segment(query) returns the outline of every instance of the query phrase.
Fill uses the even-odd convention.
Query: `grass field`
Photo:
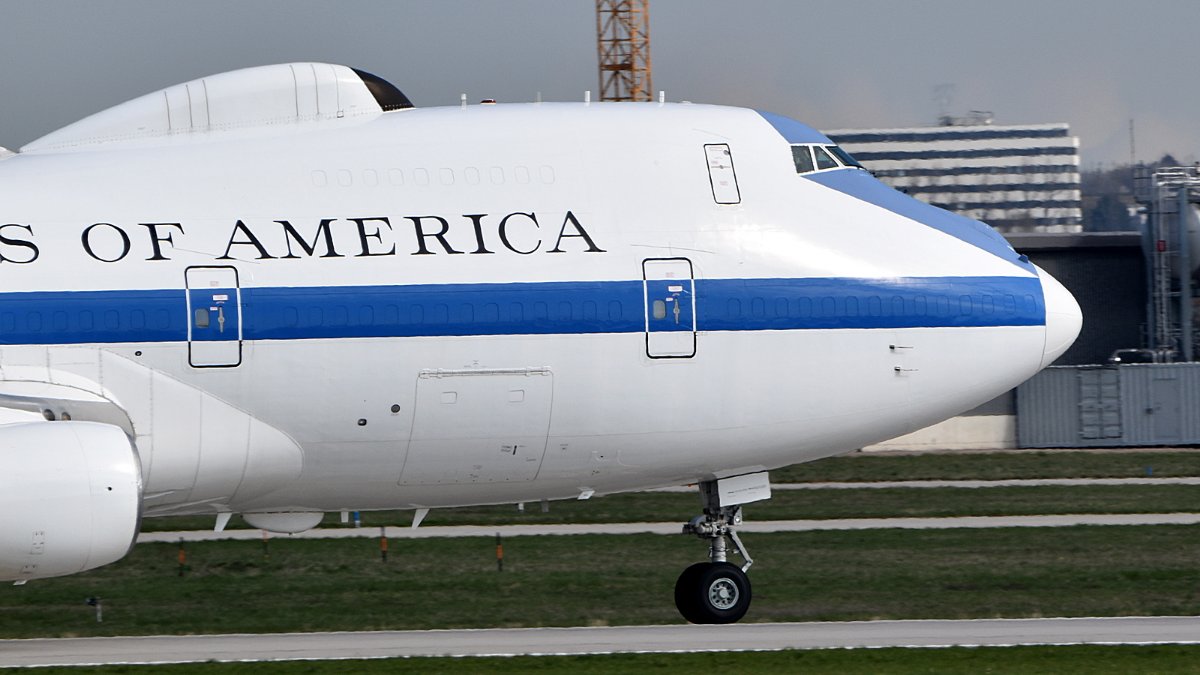
[[[667,623],[680,623],[671,596],[675,578],[685,565],[704,557],[703,543],[690,538],[651,535],[506,538],[504,572],[496,572],[493,538],[392,541],[389,563],[381,564],[375,540],[271,540],[267,559],[259,542],[219,542],[188,545],[188,571],[179,577],[176,545],[139,545],[127,560],[92,572],[5,589],[0,595],[0,637],[177,633],[205,633]],[[974,530],[818,532],[745,536],[756,561],[752,576],[756,596],[747,621],[1122,615],[1188,615],[1200,613],[1200,526],[1157,526]],[[104,599],[104,622],[98,625],[84,599],[94,596]]]
[[[322,675],[404,673],[426,673],[436,675],[456,675],[466,673],[563,673],[586,674],[650,672],[659,673],[717,672],[728,675],[793,672],[839,675],[850,673],[870,673],[904,675],[936,673],[980,673],[1025,675],[1094,674],[1196,674],[1200,668],[1200,646],[1068,646],[987,648],[826,650],[701,654],[648,654],[560,657],[466,658],[427,658],[313,662],[202,664],[68,668],[38,668],[37,674],[103,675],[164,673],[168,675],[292,675],[297,674]]]
[[[964,488],[828,490],[776,490],[770,500],[745,506],[746,517],[755,520],[1022,515],[1085,513],[1159,513],[1200,511],[1200,486],[1168,485],[1160,486],[1108,486]],[[423,523],[427,525],[641,522],[650,521],[685,522],[700,511],[698,496],[687,493],[633,493],[600,497],[585,501],[569,500],[552,502],[549,513],[542,513],[538,503],[530,503],[522,513],[512,505],[433,510]],[[213,517],[172,517],[144,519],[142,531],[212,529]],[[363,512],[362,523],[367,527],[410,525],[412,511]],[[327,514],[324,527],[340,526],[339,514]],[[230,528],[247,527],[239,517],[231,521]]]
[[[772,501],[747,507],[749,516],[758,519],[885,517],[892,516],[1018,515],[1069,513],[1134,513],[1200,510],[1200,488],[1193,486],[1092,486],[1084,487],[990,488],[984,490],[948,489],[797,492],[776,491]],[[862,482],[904,480],[1117,477],[1200,476],[1200,450],[1150,452],[1091,451],[1087,452],[956,453],[899,455],[855,454],[788,467],[771,473],[772,482]],[[691,494],[652,494],[612,495],[584,502],[554,501],[549,514],[542,514],[537,504],[530,504],[524,513],[518,513],[514,505],[432,511],[425,523],[432,524],[575,523],[686,520],[697,512],[697,499]],[[145,531],[212,529],[213,517],[148,518],[142,523]],[[364,526],[410,524],[412,511],[362,513]],[[328,514],[323,526],[338,526],[339,514]],[[237,517],[228,526],[247,527]]]
[[[1070,513],[1146,513],[1189,512],[1200,509],[1200,489],[1195,486],[1096,486],[1074,488],[991,488],[984,490],[949,489],[793,492],[777,490],[771,501],[748,506],[749,517],[757,520],[851,518],[885,518],[893,516],[1012,515]],[[875,482],[879,480],[937,480],[1025,478],[1120,478],[1182,476],[1200,476],[1200,450],[1176,450],[1172,452],[1127,452],[1104,450],[1095,452],[982,453],[887,455],[859,453],[786,467],[772,473],[772,483],[839,482]],[[673,494],[610,495],[585,502],[553,501],[549,514],[542,514],[537,503],[529,503],[525,513],[517,513],[515,504],[493,507],[433,510],[425,522],[431,525],[495,525],[513,522],[612,522],[686,520],[697,513],[697,496]],[[175,516],[171,518],[149,518],[143,522],[143,531],[186,530],[209,530],[215,522],[210,516]],[[362,525],[409,525],[413,512],[374,512],[362,514]],[[327,514],[323,526],[340,526],[340,514]],[[241,519],[235,518],[228,527],[247,527]]]
[[[794,482],[856,481],[997,479],[1200,476],[1200,450],[1131,452],[1116,450],[1096,450],[1078,452],[1048,451],[1026,452],[896,454],[857,453],[783,468],[770,474],[774,483]]]
[[[383,565],[374,539],[331,541],[271,540],[265,552],[260,542],[188,544],[186,572],[180,577],[175,545],[139,545],[126,561],[88,573],[9,588],[0,594],[0,637],[666,623],[680,623],[670,596],[675,577],[684,566],[704,557],[703,543],[687,537],[639,536],[520,537],[505,539],[505,571],[496,572],[494,538],[405,541],[392,538],[389,562]],[[1200,526],[973,530],[822,532],[746,536],[757,563],[752,574],[756,596],[747,621],[1199,614],[1200,606]],[[1200,646],[902,650],[834,650],[768,653],[471,659],[430,659],[61,669],[38,669],[42,673],[265,673],[680,672],[712,667],[728,673],[779,672],[1200,673]],[[806,518],[1200,511],[1200,488],[1192,486],[1089,486],[1079,487],[777,491],[771,501],[746,507],[751,520]],[[1165,476],[1200,475],[1200,451],[1128,453],[1037,453],[886,456],[857,454],[773,471],[773,482]],[[647,493],[552,503],[549,515],[532,503],[520,514],[513,505],[433,511],[427,524],[476,524],[686,520],[699,510],[695,494]],[[144,529],[209,529],[212,518],[147,519]],[[363,513],[364,526],[409,524],[412,512]],[[86,597],[103,598],[106,621],[97,625]]]

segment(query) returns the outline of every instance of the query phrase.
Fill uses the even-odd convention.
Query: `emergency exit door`
[[[717,204],[739,204],[741,199],[731,152],[728,144],[708,144],[704,146],[713,197]]]
[[[237,270],[229,266],[203,266],[186,268],[186,292],[188,320],[189,363],[194,367],[232,367],[240,364],[242,332],[241,319],[241,301]]]
[[[643,260],[646,325],[646,345],[647,355],[652,358],[690,358],[696,354],[696,311],[693,268],[688,258],[661,258]]]

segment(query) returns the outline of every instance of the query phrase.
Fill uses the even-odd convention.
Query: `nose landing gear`
[[[766,472],[732,479],[702,482],[699,486],[705,513],[692,519],[683,529],[683,534],[691,534],[709,540],[709,561],[690,565],[678,578],[675,588],[675,602],[680,613],[688,622],[700,624],[723,624],[736,622],[745,615],[751,600],[751,585],[746,573],[753,562],[734,529],[742,522],[741,503],[769,498],[769,484]],[[741,568],[727,561],[727,538],[745,562]],[[736,481],[739,487],[745,487],[747,477],[752,481],[748,490],[733,490],[728,483]]]

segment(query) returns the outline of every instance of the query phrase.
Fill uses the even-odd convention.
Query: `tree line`
[[[1133,165],[1122,164],[1109,167],[1102,165],[1081,171],[1081,184],[1083,207],[1083,223],[1085,231],[1126,231],[1139,229],[1137,213],[1140,206],[1134,199]],[[1153,168],[1182,166],[1180,162],[1170,154],[1165,154],[1158,161],[1146,164]]]

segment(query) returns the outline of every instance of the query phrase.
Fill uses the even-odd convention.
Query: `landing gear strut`
[[[683,529],[683,533],[697,536],[709,541],[709,561],[694,564],[686,569],[678,579],[675,588],[675,602],[680,613],[688,622],[700,624],[721,624],[737,622],[745,615],[751,600],[751,585],[746,573],[753,561],[734,529],[742,522],[741,503],[769,497],[769,486],[765,473],[751,475],[753,482],[761,484],[752,486],[753,499],[746,499],[744,492],[739,503],[728,503],[739,499],[730,495],[726,481],[704,481],[699,486],[705,513],[692,519]],[[727,561],[727,542],[732,542],[733,547],[745,562],[739,567]],[[745,477],[736,477],[738,483],[745,483]]]

